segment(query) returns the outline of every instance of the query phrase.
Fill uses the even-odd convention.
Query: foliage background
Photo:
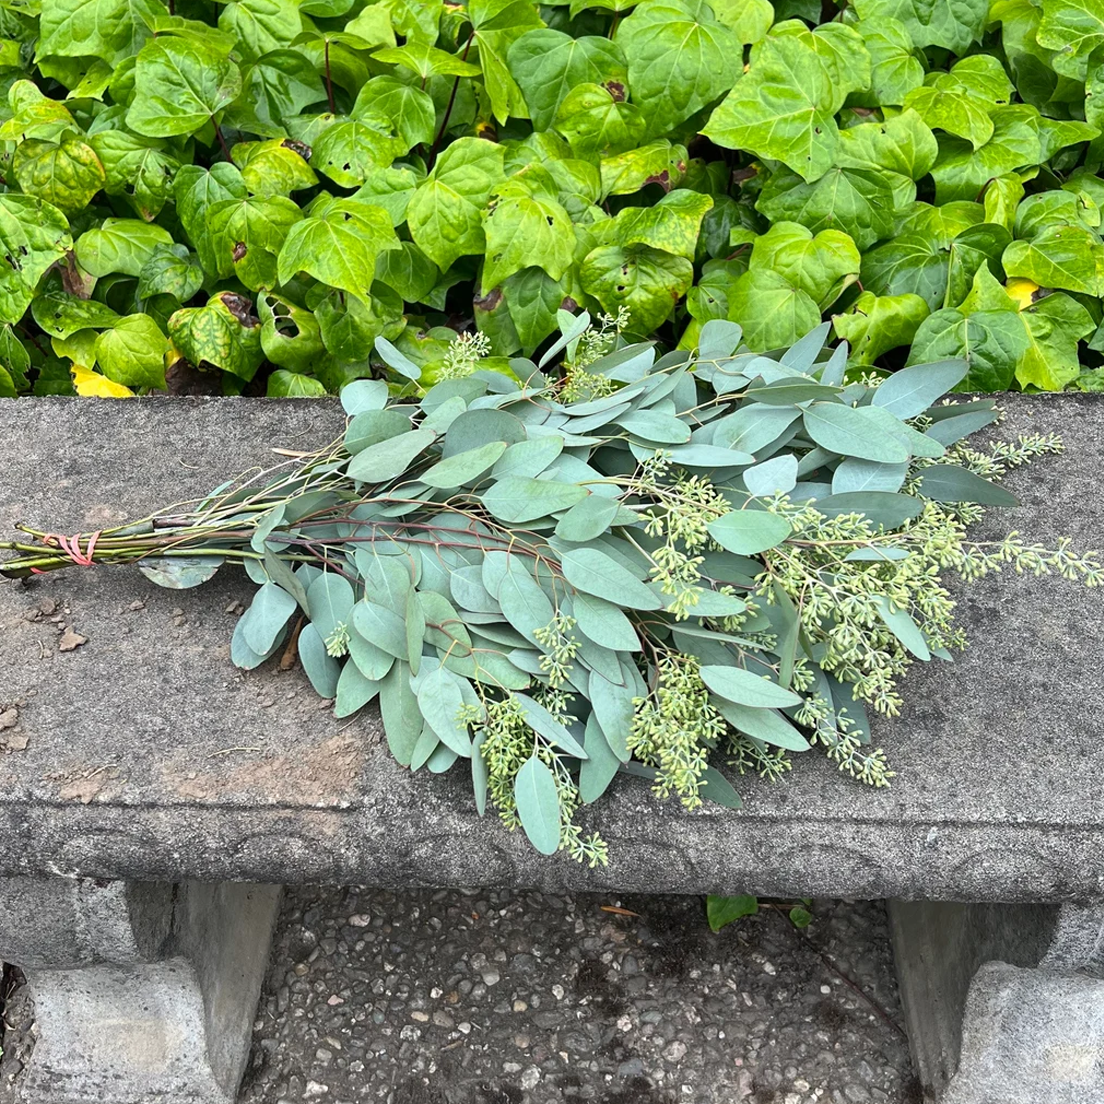
[[[6,86],[0,207],[0,392],[113,394],[194,383],[193,366],[218,370],[207,381],[230,393],[319,394],[374,371],[368,357],[377,337],[392,342],[422,387],[454,369],[446,357],[456,329],[475,324],[497,356],[528,355],[550,338],[561,306],[627,314],[630,338],[654,334],[691,348],[708,319],[739,321],[752,351],[785,347],[826,317],[852,346],[852,365],[887,369],[961,355],[971,366],[963,389],[1100,387],[1104,180],[1104,9],[1094,0],[851,0],[842,6],[817,0],[582,0],[543,6],[524,0],[381,0],[174,0],[1,0],[0,75]]]

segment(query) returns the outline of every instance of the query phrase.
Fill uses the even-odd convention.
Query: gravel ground
[[[285,902],[240,1104],[367,1103],[400,1104],[753,1104],[918,1104],[921,1098],[908,1061],[882,903],[817,902],[811,928],[795,930],[783,913],[769,908],[714,935],[707,928],[701,898],[568,896],[484,890],[388,892],[330,888],[290,890]]]

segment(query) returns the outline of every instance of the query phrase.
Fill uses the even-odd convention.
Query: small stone
[[[498,984],[501,979],[500,973],[492,968],[484,970],[481,974],[484,984],[489,987]]]
[[[350,926],[361,928],[369,926],[370,922],[370,917],[363,914],[355,914],[349,917],[348,922]]]
[[[686,1054],[688,1049],[687,1044],[681,1041],[674,1041],[663,1050],[663,1057],[669,1061],[676,1062],[680,1061]]]
[[[516,1013],[526,1012],[528,1005],[526,1001],[518,999],[513,1002],[513,1011]]]
[[[180,617],[184,615],[184,610],[179,607],[174,607],[171,611],[171,616],[176,617]]]
[[[777,972],[776,966],[769,962],[763,962],[763,969],[769,976],[775,976]]]
[[[558,984],[554,984],[551,989],[553,996],[558,1000],[562,1000],[565,994],[565,990],[563,986]]]
[[[462,1022],[457,1025],[458,1029],[462,1034],[466,1035],[470,1033],[472,1029],[471,1023],[467,1022]]]
[[[452,1016],[448,1013],[444,1011],[437,1011],[433,1013],[432,1020],[434,1024],[441,1027],[450,1029],[454,1026],[455,1022]]]
[[[415,1011],[411,1013],[411,1018],[417,1022],[422,1023],[428,1022],[430,1018],[429,1014],[423,1011]]]
[[[19,713],[17,708],[13,706],[0,712],[0,731],[13,728],[18,723],[19,717]]]
[[[46,616],[50,616],[57,612],[59,604],[57,600],[51,597],[43,597],[38,604],[38,610]]]
[[[293,972],[296,976],[301,977],[305,976],[309,971],[309,966],[305,963],[297,963],[293,968]]]
[[[77,632],[75,632],[71,626],[67,626],[59,641],[58,648],[59,652],[70,652],[87,643],[88,638]]]
[[[329,1050],[325,1048],[316,1048],[315,1057],[317,1061],[324,1065],[328,1065],[333,1060],[333,1053]]]
[[[29,737],[25,735],[19,735],[13,734],[6,737],[4,746],[9,751],[23,751],[28,747],[29,741]]]
[[[527,1049],[530,1045],[530,1039],[528,1035],[520,1034],[514,1037],[514,1044],[520,1049]]]
[[[327,1003],[329,1006],[334,1007],[344,1004],[344,999],[335,994],[329,997]]]
[[[831,987],[828,985],[821,985],[820,990],[821,994],[826,995],[831,994]]]
[[[626,1078],[640,1076],[644,1075],[644,1065],[642,1060],[638,1057],[634,1057],[622,1063],[618,1067],[618,1075]]]
[[[531,1091],[540,1081],[542,1076],[540,1069],[534,1066],[529,1066],[522,1074],[519,1080],[520,1086],[523,1091]]]
[[[631,1017],[627,1015],[622,1015],[617,1021],[617,1028],[622,1032],[629,1032],[632,1028],[632,1021]]]
[[[438,987],[431,988],[430,995],[431,999],[440,999],[444,992]]]
[[[329,1092],[329,1086],[312,1080],[308,1080],[303,1093],[308,1097],[319,1097],[324,1095]]]
[[[145,602],[139,599],[130,603],[128,610],[132,612],[136,612],[145,608]]]

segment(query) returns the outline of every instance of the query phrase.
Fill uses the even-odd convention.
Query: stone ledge
[[[338,722],[324,711],[300,671],[241,673],[229,664],[230,605],[251,592],[249,580],[230,571],[195,592],[161,591],[131,569],[91,573],[75,570],[26,585],[0,585],[0,705],[18,703],[19,724],[0,735],[27,737],[27,748],[0,754],[0,874],[45,873],[139,880],[219,879],[417,885],[482,884],[685,892],[739,890],[763,893],[1010,901],[1087,899],[1104,893],[1104,595],[1056,579],[989,578],[965,591],[960,614],[974,645],[952,666],[933,664],[911,674],[902,718],[875,726],[898,775],[891,790],[873,792],[840,777],[826,761],[808,755],[782,785],[743,780],[744,811],[712,809],[692,814],[652,799],[643,783],[625,778],[588,818],[612,844],[609,868],[591,872],[562,856],[545,860],[491,818],[479,820],[459,778],[405,773],[387,757],[374,714]],[[310,448],[340,433],[341,413],[334,401],[138,400],[124,403],[46,399],[0,403],[0,530],[18,518],[71,530],[95,528],[200,493],[265,457],[271,445]],[[982,528],[993,536],[1012,528],[1046,543],[1067,532],[1081,548],[1104,544],[1104,504],[1097,481],[1104,450],[1104,402],[1097,396],[1006,396],[1004,434],[1061,431],[1068,450],[1008,479],[1025,503],[1013,511],[993,511]],[[59,625],[72,625],[89,643],[67,654],[56,649]]]

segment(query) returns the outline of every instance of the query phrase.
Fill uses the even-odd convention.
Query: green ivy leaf
[[[613,315],[623,306],[630,311],[630,332],[638,334],[647,334],[663,323],[670,315],[677,301],[686,293],[693,281],[693,266],[690,261],[646,246],[632,245],[626,247],[614,246],[599,247],[587,254],[580,267],[579,276],[583,288],[597,299],[604,310]]]
[[[629,85],[638,101],[647,104],[646,137],[655,137],[666,133],[727,92],[740,74],[742,66],[742,46],[737,35],[727,27],[709,18],[709,9],[703,5],[696,6],[676,0],[643,0],[618,27],[615,41],[628,60]]]
[[[38,56],[99,57],[115,65],[120,58],[134,54],[151,35],[147,25],[150,16],[161,6],[150,0],[42,0],[40,34],[37,48]]]
[[[210,298],[205,306],[198,308],[184,308],[174,313],[168,321],[169,335],[177,349],[188,361],[197,366],[207,363],[248,381],[252,378],[264,357],[260,341],[260,322],[253,313],[250,300],[231,292],[222,292]]]
[[[137,133],[151,137],[164,137],[192,134],[205,125],[236,98],[241,90],[241,73],[236,65],[210,46],[185,39],[166,36],[147,42],[138,54],[135,75],[135,97],[127,112],[127,125]]]
[[[526,32],[509,47],[507,59],[510,72],[523,93],[535,130],[542,131],[551,127],[566,96],[580,84],[600,85],[613,84],[624,87],[628,81],[628,67],[619,46],[604,38],[589,35],[573,38],[561,31],[544,28]]]
[[[504,180],[503,163],[504,151],[500,145],[474,138],[461,138],[447,148],[424,183],[419,186],[410,201],[407,218],[412,237],[426,255],[444,271],[462,255],[483,253],[486,244],[481,213],[495,187]]]
[[[617,215],[609,232],[613,241],[620,245],[642,244],[693,261],[703,219],[713,205],[712,197],[684,189],[676,189],[665,195],[653,206],[625,208]]]
[[[319,73],[306,57],[297,50],[272,50],[244,69],[242,80],[242,89],[238,97],[226,110],[225,118],[228,123],[241,129],[266,137],[283,138],[287,132],[283,121],[296,116],[306,108],[325,99],[325,89]]]
[[[216,244],[208,232],[207,222],[211,207],[218,202],[232,199],[245,200],[247,190],[239,170],[234,165],[223,162],[215,164],[209,171],[193,165],[183,167],[178,173],[174,182],[174,196],[178,216],[201,261],[204,270],[212,276],[219,275],[219,260],[216,254]]]
[[[473,30],[473,43],[477,48],[485,88],[490,101],[492,113],[501,124],[509,118],[527,118],[528,111],[523,94],[510,72],[508,54],[512,45],[530,30],[543,27],[544,23],[532,4],[525,0],[470,0],[467,10]]]
[[[325,396],[327,392],[325,385],[320,381],[310,376],[279,368],[268,377],[266,388],[266,396],[270,398],[313,398]],[[355,665],[350,663],[343,668],[343,679],[346,671],[357,671]],[[349,712],[353,712],[371,698],[365,698]],[[337,696],[341,696],[340,684]]]
[[[862,19],[854,27],[860,33],[871,59],[871,78],[869,90],[852,94],[847,102],[869,107],[885,105],[901,106],[909,92],[923,84],[924,68],[915,54],[912,39],[903,24],[892,18],[883,16],[873,20]]]
[[[56,142],[33,139],[24,140],[16,148],[11,165],[17,182],[24,193],[35,196],[63,211],[74,211],[83,208],[106,183],[104,167],[94,148],[78,134],[69,133]]]
[[[294,148],[295,144],[287,140],[272,139],[258,142],[239,142],[233,148],[231,157],[242,173],[242,180],[248,190],[256,196],[289,196],[291,192],[312,187],[318,183],[318,178],[307,163],[300,149]]]
[[[154,219],[173,196],[175,174],[180,170],[180,160],[165,150],[165,143],[155,139],[140,138],[123,130],[114,129],[96,132],[88,142],[102,163],[106,178],[104,186],[106,193],[113,195],[124,195],[131,198],[140,216],[147,221]]]
[[[153,319],[147,314],[133,314],[121,318],[113,327],[102,332],[95,342],[95,358],[103,374],[113,381],[132,388],[165,389],[165,356],[169,348],[169,343]]]
[[[390,122],[392,131],[402,142],[396,146],[398,156],[403,156],[420,143],[430,146],[436,133],[434,104],[430,96],[422,90],[388,76],[373,77],[363,85],[358,94],[352,112],[354,118],[381,116]]]
[[[973,42],[980,41],[988,15],[988,0],[856,0],[855,8],[861,19],[873,22],[888,18],[900,21],[916,47],[939,46],[961,56]]]
[[[791,286],[803,290],[823,311],[836,300],[843,289],[858,278],[861,256],[852,239],[846,234],[836,230],[825,230],[814,236],[811,231],[795,223],[776,222],[767,233],[758,238],[753,247],[750,265],[752,271],[763,268],[775,271]]]
[[[0,265],[0,322],[18,323],[33,299],[40,279],[51,266],[63,257],[72,246],[68,223],[60,210],[34,197],[15,194],[1,194],[0,199],[0,256],[4,263]]]
[[[797,38],[787,35],[767,38],[758,46],[749,71],[737,80],[734,89],[716,110],[702,132],[719,145],[732,149],[748,149],[760,156],[781,161],[810,184],[820,178],[834,165],[839,136],[835,115],[843,99],[822,59]]]
[[[752,351],[765,351],[789,345],[819,324],[821,313],[815,301],[803,290],[790,283],[785,277],[769,268],[757,268],[741,275],[730,292],[728,318],[742,325],[744,341]]]
[[[313,147],[312,162],[316,168],[342,187],[352,188],[361,185],[376,171],[388,168],[396,157],[405,152],[401,140],[396,141],[391,120],[376,108],[362,106],[356,118],[339,117],[320,134]]]
[[[569,143],[574,154],[579,157],[622,153],[638,146],[643,139],[646,127],[644,114],[638,106],[627,102],[622,89],[591,83],[585,83],[577,86],[565,95],[557,110],[555,127]]]
[[[143,299],[158,295],[169,295],[181,302],[186,302],[198,292],[203,283],[203,271],[196,258],[184,245],[175,244],[170,246],[163,245],[157,246],[139,273],[138,296]]]
[[[1104,43],[1104,14],[1094,0],[1047,0],[1041,5],[1042,17],[1038,27],[1037,38],[1040,46],[1069,56],[1069,62],[1060,68],[1057,61],[1055,65],[1058,71],[1077,79],[1084,79],[1086,64],[1085,60],[1096,48]]]
[[[302,20],[295,0],[232,0],[222,10],[218,20],[219,29],[235,38],[237,45],[237,52],[244,61],[251,62],[274,50],[289,46],[302,29]]]
[[[300,373],[308,371],[320,364],[325,355],[320,326],[313,313],[273,294],[261,294],[258,298],[258,312],[261,322],[261,345],[267,359],[273,363]]]
[[[535,262],[555,280],[560,279],[572,263],[576,245],[575,233],[570,217],[559,203],[533,195],[510,193],[494,201],[483,222],[486,244],[486,255],[483,272],[483,283],[486,288],[496,287],[509,277]]]
[[[1001,261],[1007,276],[1028,279],[1043,287],[1062,289],[1098,297],[1104,294],[1104,247],[1090,230],[1073,225],[1051,225],[1029,241],[1014,241],[1005,248]]]
[[[297,272],[303,271],[329,286],[343,290],[365,301],[369,300],[378,255],[385,250],[399,247],[387,213],[382,208],[354,199],[332,201],[321,214],[302,219],[291,227],[280,251],[278,261],[278,277],[281,284],[287,284]]]
[[[851,349],[850,363],[858,365],[873,365],[878,358],[892,349],[911,343],[920,324],[930,314],[928,304],[919,296],[910,293],[894,296],[877,296],[865,290],[847,311],[833,316],[832,321],[837,336],[849,342]]]
[[[220,276],[235,275],[250,291],[273,287],[277,282],[277,259],[291,230],[303,220],[303,213],[293,201],[282,196],[248,196],[242,199],[221,200],[211,205],[207,210],[208,227],[213,241],[215,258]]]

